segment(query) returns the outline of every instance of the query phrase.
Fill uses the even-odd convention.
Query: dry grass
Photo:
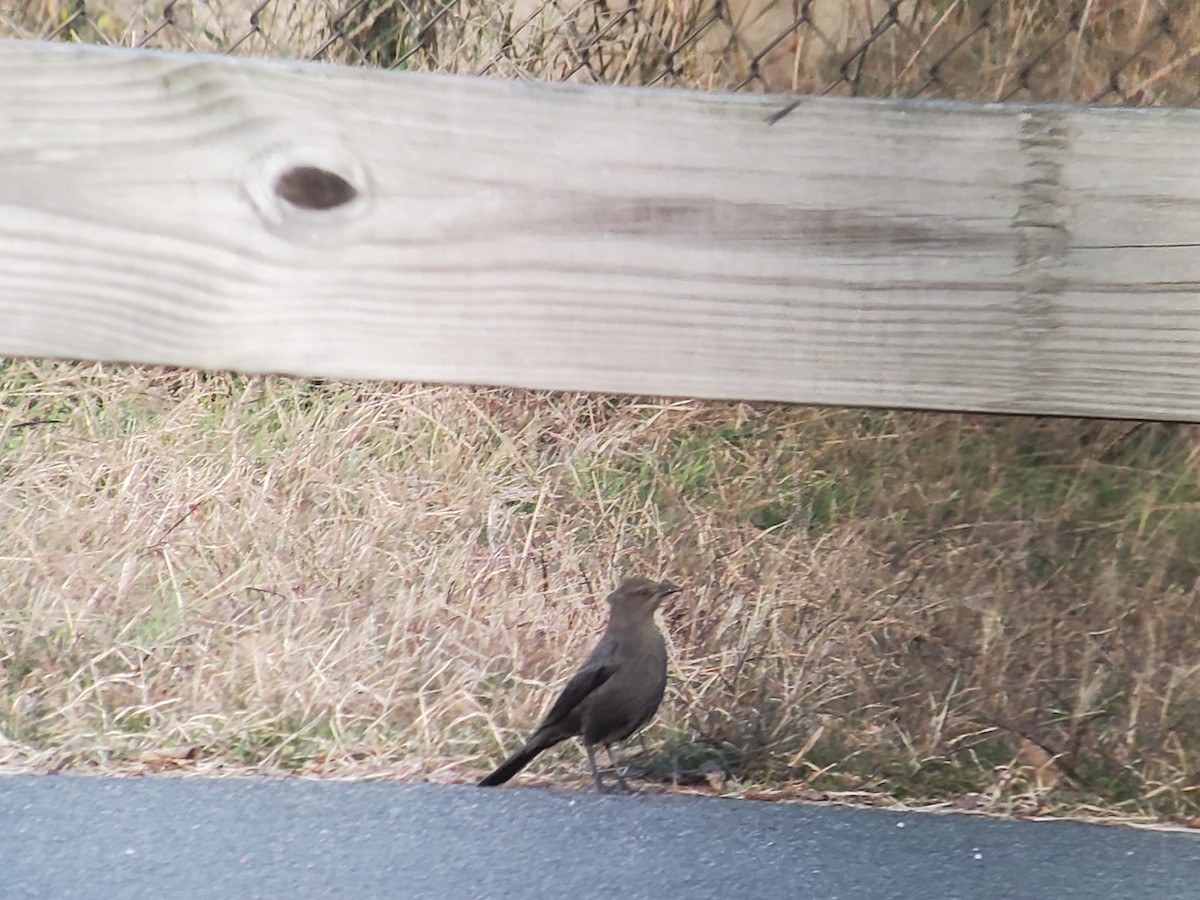
[[[306,58],[391,68],[435,70],[515,78],[896,97],[945,97],[987,100],[1085,101],[1192,106],[1200,99],[1200,7],[1188,0],[640,0],[369,0],[339,4],[303,4],[248,0],[216,4],[194,2],[144,3],[131,0],[28,0],[0,11],[0,37],[39,38],[251,56]]]
[[[673,658],[668,699],[636,755],[648,778],[748,794],[937,800],[995,811],[1099,810],[1127,816],[1192,821],[1200,811],[1200,635],[1196,548],[1200,539],[1199,432],[1187,426],[812,410],[462,389],[341,384],[12,361],[0,373],[0,764],[38,769],[310,772],[330,776],[466,779],[479,774],[525,731],[603,623],[602,595],[625,572],[670,576],[689,589],[664,615]],[[906,96],[1195,103],[1200,11],[1181,0],[1108,0],[1071,4],[978,0],[899,3],[812,4],[799,24],[795,3],[410,2],[351,5],[343,16],[325,5],[266,4],[253,20],[236,4],[172,4],[170,20],[150,4],[35,1],[0,12],[0,34],[572,80]],[[535,772],[579,778],[579,752],[571,747],[538,763]]]
[[[809,791],[952,799],[989,809],[1029,811],[1081,801],[1132,815],[1184,818],[1194,813],[1200,727],[1196,542],[1200,529],[1195,427],[794,409],[462,389],[340,384],[40,363],[11,363],[3,369],[0,597],[0,759],[36,769],[231,769],[467,779],[480,773],[531,724],[603,623],[602,594],[625,572],[669,575],[686,583],[688,592],[664,614],[673,658],[669,697],[640,754],[649,779],[691,784],[722,770],[727,791],[789,784]],[[538,766],[581,774],[575,747]]]

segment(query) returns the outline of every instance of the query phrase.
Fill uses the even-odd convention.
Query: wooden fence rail
[[[128,361],[251,371],[838,404],[1200,420],[1200,111],[843,100],[551,85],[18,42],[0,42],[0,354]]]

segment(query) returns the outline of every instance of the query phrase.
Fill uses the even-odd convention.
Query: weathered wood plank
[[[998,106],[713,95],[680,91],[556,86],[23,43],[0,43],[0,352],[291,373],[823,403],[1200,420],[1200,114],[1195,111]]]

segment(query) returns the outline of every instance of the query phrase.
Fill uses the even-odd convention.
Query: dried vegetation
[[[603,623],[602,594],[624,573],[670,576],[688,589],[665,613],[672,663],[668,699],[632,755],[649,779],[760,796],[819,796],[933,801],[1006,812],[1069,810],[1193,822],[1200,807],[1200,571],[1200,434],[1194,426],[808,409],[441,387],[349,384],[14,360],[0,367],[0,764],[38,770],[298,772],[335,776],[468,779],[485,770],[527,728]],[[168,10],[45,1],[3,12],[0,31],[17,36],[295,56],[528,77],[902,96],[1194,103],[1200,12],[1184,2],[866,2],[842,16],[812,3],[358,3],[328,20],[293,22],[296,5],[264,4],[253,19],[233,5],[168,4]],[[579,779],[578,751],[564,748],[536,768]]]

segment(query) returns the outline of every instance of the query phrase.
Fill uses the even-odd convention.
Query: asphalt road
[[[286,780],[0,776],[0,898],[265,897],[610,898],[947,898],[1200,898],[1200,835],[1064,822],[1001,821],[975,817],[657,795],[621,796],[535,789]]]

